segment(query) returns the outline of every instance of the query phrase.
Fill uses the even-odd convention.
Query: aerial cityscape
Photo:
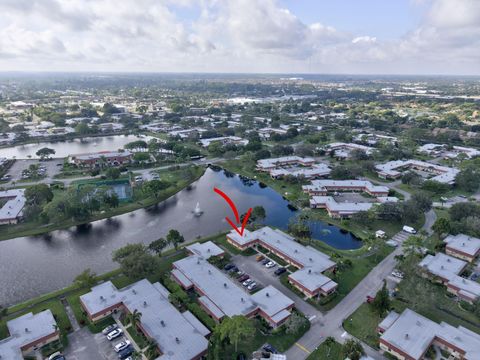
[[[473,0],[342,0],[337,2],[309,0],[121,0],[48,0],[0,1],[0,360],[269,360],[480,360],[480,2]]]

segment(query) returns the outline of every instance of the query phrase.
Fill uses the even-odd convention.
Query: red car
[[[375,297],[369,296],[367,296],[367,298],[366,302],[370,304],[371,303],[375,300]]]

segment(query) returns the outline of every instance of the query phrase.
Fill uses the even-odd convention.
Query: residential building
[[[266,140],[270,139],[270,137],[274,134],[282,135],[286,135],[287,134],[287,130],[279,128],[276,128],[267,127],[259,129],[258,128],[258,133],[261,139]]]
[[[23,210],[26,203],[26,199],[24,193],[26,189],[11,189],[4,191],[0,191],[0,200],[5,203],[0,210],[0,225],[7,224],[16,224],[22,218],[23,214]]]
[[[160,355],[157,359],[186,359],[200,359],[206,354],[208,346],[207,336],[211,333],[208,329],[188,311],[181,313],[168,301],[169,291],[159,283],[152,284],[148,280],[144,279],[119,290],[109,281],[93,287],[91,292],[80,296],[80,302],[89,319],[94,322],[116,313],[130,314],[137,310],[142,314],[138,327],[141,332],[148,338],[156,341]]]
[[[380,186],[372,184],[370,181],[354,180],[315,180],[311,182],[311,185],[302,186],[303,191],[311,195],[320,195],[324,196],[332,192],[364,192],[372,196],[381,197],[388,196],[389,192],[389,188],[385,186]]]
[[[73,155],[69,155],[69,161],[74,164],[81,167],[87,167],[91,168],[109,166],[120,166],[131,162],[132,158],[132,153],[129,151],[101,151],[103,152],[81,154]]]
[[[198,300],[201,307],[216,321],[220,321],[225,317],[231,317],[237,315],[242,315],[248,317],[261,316],[273,327],[277,327],[284,323],[288,318],[294,305],[294,301],[290,299],[272,286],[268,286],[252,295],[248,293],[224,273],[207,261],[216,252],[220,254],[222,250],[214,250],[217,246],[211,242],[202,249],[189,249],[195,255],[173,262],[172,278],[176,281],[185,289],[194,289],[199,296]],[[198,250],[201,255],[194,251]]]
[[[172,130],[167,133],[171,137],[179,137],[182,139],[192,138],[196,138],[206,131],[206,129],[200,128],[190,128],[192,129],[188,129]]]
[[[304,158],[296,156],[287,156],[285,157],[266,159],[257,160],[257,169],[260,171],[268,172],[272,178],[281,178],[286,176],[303,177],[307,179],[313,179],[328,176],[332,170],[325,164],[315,164],[315,159],[308,157]]]
[[[223,145],[231,144],[236,145],[242,146],[247,145],[249,141],[236,136],[226,136],[224,137],[220,137],[204,139],[200,139],[200,144],[204,147],[208,147],[210,144],[215,143],[219,143]]]
[[[473,360],[480,359],[480,335],[472,331],[461,326],[455,327],[443,322],[439,324],[409,309],[405,309],[401,314],[392,311],[378,326],[378,331],[381,336],[379,340],[380,349],[401,360],[417,360],[424,359],[426,353],[433,344],[444,351],[450,353],[449,359],[458,359]]]
[[[12,320],[7,321],[6,325],[8,330],[9,336],[0,341],[0,359],[11,360],[23,360],[25,356],[32,355],[35,350],[40,349],[44,346],[52,342],[60,339],[60,332],[51,310],[45,310],[37,314],[29,313]]]
[[[445,250],[447,254],[469,262],[473,262],[476,257],[480,255],[480,239],[476,238],[463,234],[459,234],[455,235],[449,235],[443,240],[446,244],[446,248]]]
[[[337,143],[332,143],[328,145],[327,144],[326,150],[329,151],[334,151],[334,152],[335,157],[342,158],[348,158],[351,156],[351,152],[354,150],[359,150],[363,151],[368,155],[372,154],[372,153],[375,149],[368,146],[365,146],[360,144],[350,143],[345,143],[339,142]]]
[[[446,144],[439,144],[429,143],[419,147],[418,152],[432,156],[441,157],[448,159],[453,159],[457,158],[460,154],[464,154],[465,157],[469,159],[475,157],[480,156],[480,151],[476,149],[467,147],[457,146],[452,146],[450,147]]]
[[[380,178],[391,179],[395,179],[401,177],[403,173],[409,170],[417,170],[429,174],[434,174],[428,179],[446,184],[454,184],[456,175],[461,171],[457,168],[453,168],[416,160],[396,160],[375,166],[377,173]]]
[[[382,142],[393,144],[396,144],[398,140],[397,137],[378,134],[368,133],[361,133],[357,135],[353,138],[354,142],[362,144],[366,144],[369,146],[374,146]]]
[[[422,275],[446,286],[447,291],[455,295],[460,299],[470,303],[475,302],[480,296],[480,284],[472,280],[459,276],[467,266],[467,262],[442,253],[438,253],[434,256],[428,254],[419,264],[419,266],[422,270]]]
[[[227,241],[237,248],[243,250],[253,246],[261,246],[267,249],[293,266],[299,269],[288,276],[289,282],[308,297],[326,296],[335,291],[338,284],[323,274],[328,271],[332,271],[336,265],[328,256],[310,246],[304,246],[295,241],[293,237],[277,229],[273,229],[269,227],[264,227],[260,229],[252,232],[245,230],[242,237],[234,229],[227,234]]]

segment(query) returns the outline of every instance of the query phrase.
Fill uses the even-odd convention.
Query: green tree
[[[134,309],[134,311],[128,315],[128,321],[131,325],[132,327],[136,329],[138,324],[139,324],[142,316],[142,313],[137,310],[139,309]]]
[[[96,282],[96,273],[92,272],[90,268],[87,268],[74,279],[74,282],[80,286],[82,288],[89,288],[93,286]]]
[[[360,360],[360,359],[364,354],[364,350],[360,342],[353,339],[350,339],[345,342],[344,347],[344,351],[346,356],[352,360]]]
[[[443,234],[447,234],[451,231],[451,227],[450,222],[447,218],[438,218],[433,225],[432,228],[439,238]]]
[[[299,312],[293,312],[286,322],[285,323],[285,330],[286,334],[296,334],[299,330],[305,326],[306,326],[307,322],[306,318],[298,313]]]
[[[220,324],[215,327],[214,332],[218,332],[220,336],[219,337],[221,341],[227,340],[234,345],[235,351],[236,353],[238,350],[238,343],[242,340],[246,340],[253,337],[255,333],[255,329],[251,321],[244,316],[240,315],[236,315],[234,316],[223,320]]]
[[[40,149],[36,152],[36,155],[40,157],[41,160],[45,160],[50,158],[50,156],[55,154],[56,152],[55,150],[50,148],[45,147]]]
[[[27,188],[25,191],[25,198],[29,204],[41,205],[45,203],[49,203],[53,199],[54,195],[49,186],[45,184],[37,184]]]
[[[390,308],[390,300],[389,293],[387,288],[386,281],[384,281],[383,284],[382,288],[378,291],[372,304],[373,307],[379,315],[379,316],[383,317],[383,316]]]
[[[402,246],[406,255],[411,254],[418,254],[423,244],[423,239],[419,236],[410,236],[403,242]]]
[[[145,183],[143,187],[148,195],[153,195],[157,199],[160,193],[160,192],[168,188],[169,187],[169,183],[161,180],[152,180]]]
[[[115,167],[111,167],[106,170],[105,174],[107,177],[108,178],[113,179],[117,179],[119,178],[121,173],[119,169]]]
[[[140,279],[145,278],[155,273],[158,264],[157,260],[158,258],[150,254],[144,244],[128,244],[123,247],[115,251],[112,258],[114,261],[119,263],[122,271],[126,276],[132,279]]]
[[[264,207],[262,206],[255,206],[252,210],[251,217],[253,221],[262,221],[264,220],[266,216],[266,212]]]
[[[456,186],[460,189],[472,193],[478,190],[480,186],[480,172],[475,170],[471,166],[459,172],[455,179]]]
[[[166,239],[169,244],[173,244],[174,247],[176,251],[177,249],[179,244],[184,242],[184,238],[183,235],[180,234],[178,230],[172,229],[170,229],[166,237]]]
[[[150,243],[148,247],[150,251],[152,251],[156,254],[160,256],[164,248],[166,248],[168,245],[167,239],[161,238]]]
[[[87,124],[83,122],[81,122],[75,126],[75,132],[81,135],[85,135],[91,133],[91,130]]]
[[[103,201],[107,206],[111,208],[115,208],[119,206],[119,200],[118,195],[114,192],[107,192],[103,194]]]

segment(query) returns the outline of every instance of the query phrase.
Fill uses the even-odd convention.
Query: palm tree
[[[128,319],[129,323],[136,329],[138,324],[140,323],[140,320],[143,314],[136,309],[132,312],[134,313],[129,314]]]
[[[157,346],[157,342],[153,339],[148,339],[146,349],[144,353],[148,358],[153,358],[157,352],[158,347]]]

